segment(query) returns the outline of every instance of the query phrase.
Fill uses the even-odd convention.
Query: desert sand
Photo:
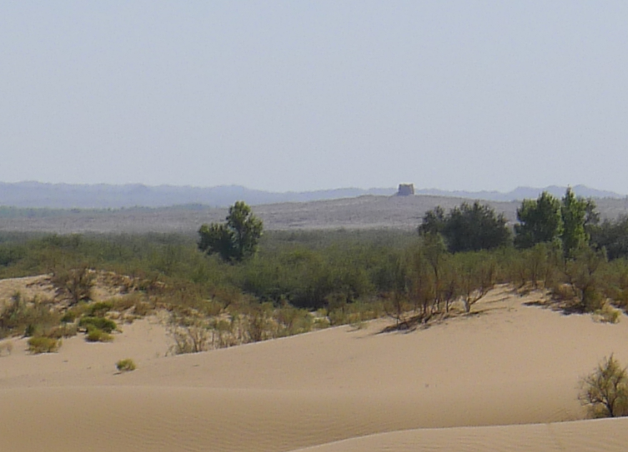
[[[28,355],[24,339],[12,338],[12,352],[0,356],[0,451],[322,451],[540,451],[624,451],[628,442],[628,419],[586,420],[586,412],[578,403],[579,380],[612,352],[624,364],[628,363],[628,321],[606,325],[587,315],[566,315],[534,304],[544,300],[539,292],[520,296],[501,286],[475,305],[473,315],[456,317],[412,331],[381,333],[393,321],[384,319],[367,323],[363,328],[344,326],[281,339],[196,354],[173,356],[168,353],[171,341],[162,322],[156,316],[125,325],[112,343],[88,343],[80,336],[66,339],[57,354]],[[134,372],[118,373],[114,364],[121,358],[132,358],[138,367]]]

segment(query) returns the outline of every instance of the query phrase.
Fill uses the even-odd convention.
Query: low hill
[[[262,219],[267,230],[362,229],[389,228],[411,230],[419,225],[425,212],[440,205],[447,210],[470,200],[461,198],[419,195],[405,197],[395,196],[371,196],[299,203],[281,203],[253,206],[254,213]],[[158,208],[137,208],[106,210],[58,209],[24,209],[0,207],[0,231],[20,231],[54,233],[82,233],[86,232],[109,233],[170,232],[195,234],[202,223],[223,222],[228,212],[226,208],[212,208],[201,204]],[[601,216],[612,219],[628,214],[628,199],[596,199]],[[516,211],[521,202],[501,202],[485,201],[513,224],[516,220]]]

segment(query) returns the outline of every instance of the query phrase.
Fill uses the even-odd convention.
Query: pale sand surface
[[[612,353],[623,363],[628,363],[628,320],[612,325],[595,322],[590,316],[566,316],[551,310],[522,304],[539,300],[539,293],[519,298],[501,287],[473,308],[482,313],[469,317],[459,317],[412,332],[379,333],[390,321],[375,321],[360,330],[347,326],[292,337],[192,355],[172,356],[166,354],[171,343],[164,327],[154,317],[123,326],[112,344],[88,344],[80,336],[65,340],[58,354],[27,356],[24,339],[13,339],[12,355],[0,357],[0,451],[142,451],[285,451],[305,449],[321,451],[394,450],[526,451],[530,450],[623,451],[628,443],[628,425],[625,420],[579,421],[585,414],[577,400],[579,377],[589,373],[602,358]],[[132,357],[139,367],[132,373],[116,374],[115,361]]]

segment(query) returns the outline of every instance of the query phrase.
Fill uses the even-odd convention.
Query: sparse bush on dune
[[[65,300],[72,306],[82,301],[90,301],[93,296],[93,288],[95,284],[96,276],[94,272],[84,264],[82,267],[68,269],[64,268],[58,269],[54,272],[50,279],[51,283],[55,289],[56,294],[61,300]]]
[[[195,314],[182,315],[176,312],[170,315],[169,330],[171,336],[175,342],[171,350],[173,354],[179,354],[196,353],[208,350],[208,342],[210,335],[208,327],[208,323],[201,315]]]
[[[113,341],[113,336],[110,334],[100,329],[90,325],[87,330],[86,341],[91,342],[109,342]]]
[[[79,327],[84,328],[88,330],[92,327],[98,329],[107,333],[111,333],[118,329],[116,322],[110,319],[105,318],[101,317],[82,317],[79,322]]]
[[[581,390],[579,395],[579,399],[582,405],[588,409],[590,415],[595,418],[612,417],[624,416],[628,415],[628,374],[626,368],[623,368],[617,359],[611,353],[610,357],[606,358],[600,363],[595,371],[581,380]]]
[[[608,323],[615,324],[619,322],[621,317],[621,312],[617,309],[613,308],[608,301],[604,300],[602,304],[602,307],[594,312],[594,319],[604,323]]]
[[[128,372],[136,370],[136,365],[132,359],[128,358],[120,360],[116,363],[116,367],[119,372]]]
[[[28,346],[28,351],[33,354],[50,353],[57,351],[61,345],[61,341],[57,339],[48,337],[40,336],[34,336],[29,338],[27,342]]]
[[[286,304],[283,306],[275,310],[273,316],[274,320],[277,325],[277,336],[280,337],[304,333],[312,330],[313,320],[312,316],[306,311]]]

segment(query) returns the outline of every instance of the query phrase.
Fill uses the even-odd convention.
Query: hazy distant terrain
[[[516,221],[516,210],[523,198],[536,198],[543,189],[561,197],[566,188],[554,186],[541,189],[521,187],[508,193],[488,192],[447,192],[439,190],[416,190],[416,195],[407,197],[395,196],[396,189],[390,188],[364,190],[351,188],[299,193],[271,193],[234,186],[206,188],[163,186],[153,187],[141,185],[74,185],[25,182],[12,184],[0,183],[0,231],[31,231],[65,233],[92,232],[173,232],[194,233],[202,223],[223,221],[227,213],[227,207],[237,200],[243,200],[254,207],[254,211],[264,222],[266,229],[275,230],[306,229],[350,229],[381,228],[412,229],[417,227],[426,211],[440,205],[447,210],[464,202],[479,199],[488,204],[512,222]],[[573,189],[579,196],[594,197],[602,217],[614,218],[628,213],[628,198],[613,193],[577,186]]]
[[[252,211],[264,221],[265,228],[271,230],[312,229],[364,229],[381,228],[412,229],[418,226],[425,212],[439,205],[447,210],[468,200],[462,198],[416,195],[407,197],[387,196],[371,196],[299,203],[280,203],[254,206]],[[65,233],[92,232],[104,233],[165,232],[195,233],[202,223],[223,221],[227,213],[227,208],[212,208],[200,205],[189,205],[161,208],[137,208],[106,210],[65,210],[0,208],[0,231],[31,231]],[[597,199],[597,205],[603,217],[614,218],[628,213],[628,199]],[[485,201],[498,212],[503,213],[510,222],[516,221],[516,210],[520,205],[520,201],[504,202]]]
[[[367,195],[389,196],[396,193],[396,188],[373,188],[369,189],[345,188],[305,192],[293,192],[277,193],[255,190],[240,186],[219,186],[206,188],[183,186],[148,186],[139,184],[123,185],[89,185],[47,184],[36,182],[23,182],[19,183],[0,183],[0,206],[11,206],[25,208],[97,209],[141,207],[164,207],[191,204],[201,204],[213,207],[226,207],[241,199],[251,205],[258,205],[289,202],[303,202],[351,198]],[[520,187],[508,193],[492,191],[473,192],[459,191],[451,192],[434,189],[415,189],[416,194],[476,199],[507,202],[527,198],[536,198],[544,189],[557,196],[563,196],[566,187],[551,186],[543,188]],[[573,187],[578,196],[601,198],[623,198],[620,194],[592,189],[581,185]]]

